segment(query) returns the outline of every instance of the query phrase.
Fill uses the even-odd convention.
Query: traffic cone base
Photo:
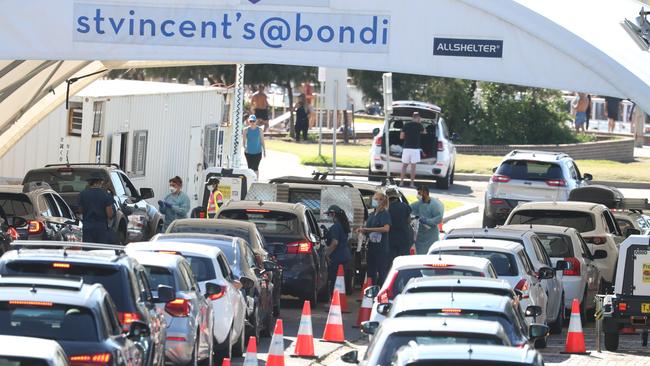
[[[315,356],[314,347],[313,332],[312,328],[311,315],[310,302],[305,300],[303,307],[294,353],[291,357],[308,358],[313,359],[318,358]]]
[[[572,308],[565,347],[565,350],[560,354],[569,354],[588,355],[591,353],[586,351],[585,341],[580,316],[580,304],[578,300],[574,299],[572,304]]]
[[[341,313],[350,313],[348,305],[345,284],[345,278],[343,265],[338,265],[337,275],[334,288],[339,292],[341,307]]]
[[[339,292],[335,289],[333,294],[332,299],[330,310],[322,339],[322,341],[336,343],[344,343],[345,341],[341,310]]]

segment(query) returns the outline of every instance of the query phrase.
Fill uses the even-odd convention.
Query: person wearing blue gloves
[[[429,187],[423,185],[418,188],[418,202],[411,204],[412,214],[419,219],[419,226],[415,242],[416,254],[427,254],[429,247],[435,242],[439,240],[439,234],[438,225],[442,222],[444,214],[444,206],[438,199],[430,197]]]
[[[189,198],[182,190],[182,179],[178,175],[169,180],[169,186],[170,194],[167,195],[164,200],[158,201],[159,209],[164,216],[164,223],[163,230],[164,232],[167,228],[174,220],[179,219],[186,218],[190,208],[190,202]]]

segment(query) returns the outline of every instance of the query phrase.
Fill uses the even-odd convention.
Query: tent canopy
[[[268,63],[365,69],[482,80],[630,98],[645,110],[650,112],[650,52],[640,46],[622,24],[627,18],[635,23],[643,4],[635,0],[492,0],[411,0],[406,3],[386,0],[164,0],[153,2],[146,0],[127,0],[67,2],[4,0],[1,18],[0,45],[0,88],[0,155],[38,119],[65,99],[65,79],[109,68],[222,62],[227,63]],[[71,85],[74,93],[94,78],[88,78]]]

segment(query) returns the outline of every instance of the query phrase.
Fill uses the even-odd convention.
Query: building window
[[[68,119],[68,134],[74,136],[81,136],[82,132],[82,128],[83,118],[82,111],[83,107],[82,103],[76,102],[69,102]]]
[[[148,131],[135,131],[133,136],[133,146],[132,169],[132,174],[135,176],[145,176],[146,159],[147,143],[147,139]]]
[[[93,104],[93,136],[98,136],[102,135],[103,131],[104,122],[105,108],[105,101],[95,101]]]

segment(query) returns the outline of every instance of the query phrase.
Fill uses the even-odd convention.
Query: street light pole
[[[389,181],[391,176],[390,163],[391,158],[390,153],[389,130],[389,117],[392,112],[393,95],[392,94],[392,73],[383,73],[383,86],[384,108],[384,137],[386,153],[386,176]]]

